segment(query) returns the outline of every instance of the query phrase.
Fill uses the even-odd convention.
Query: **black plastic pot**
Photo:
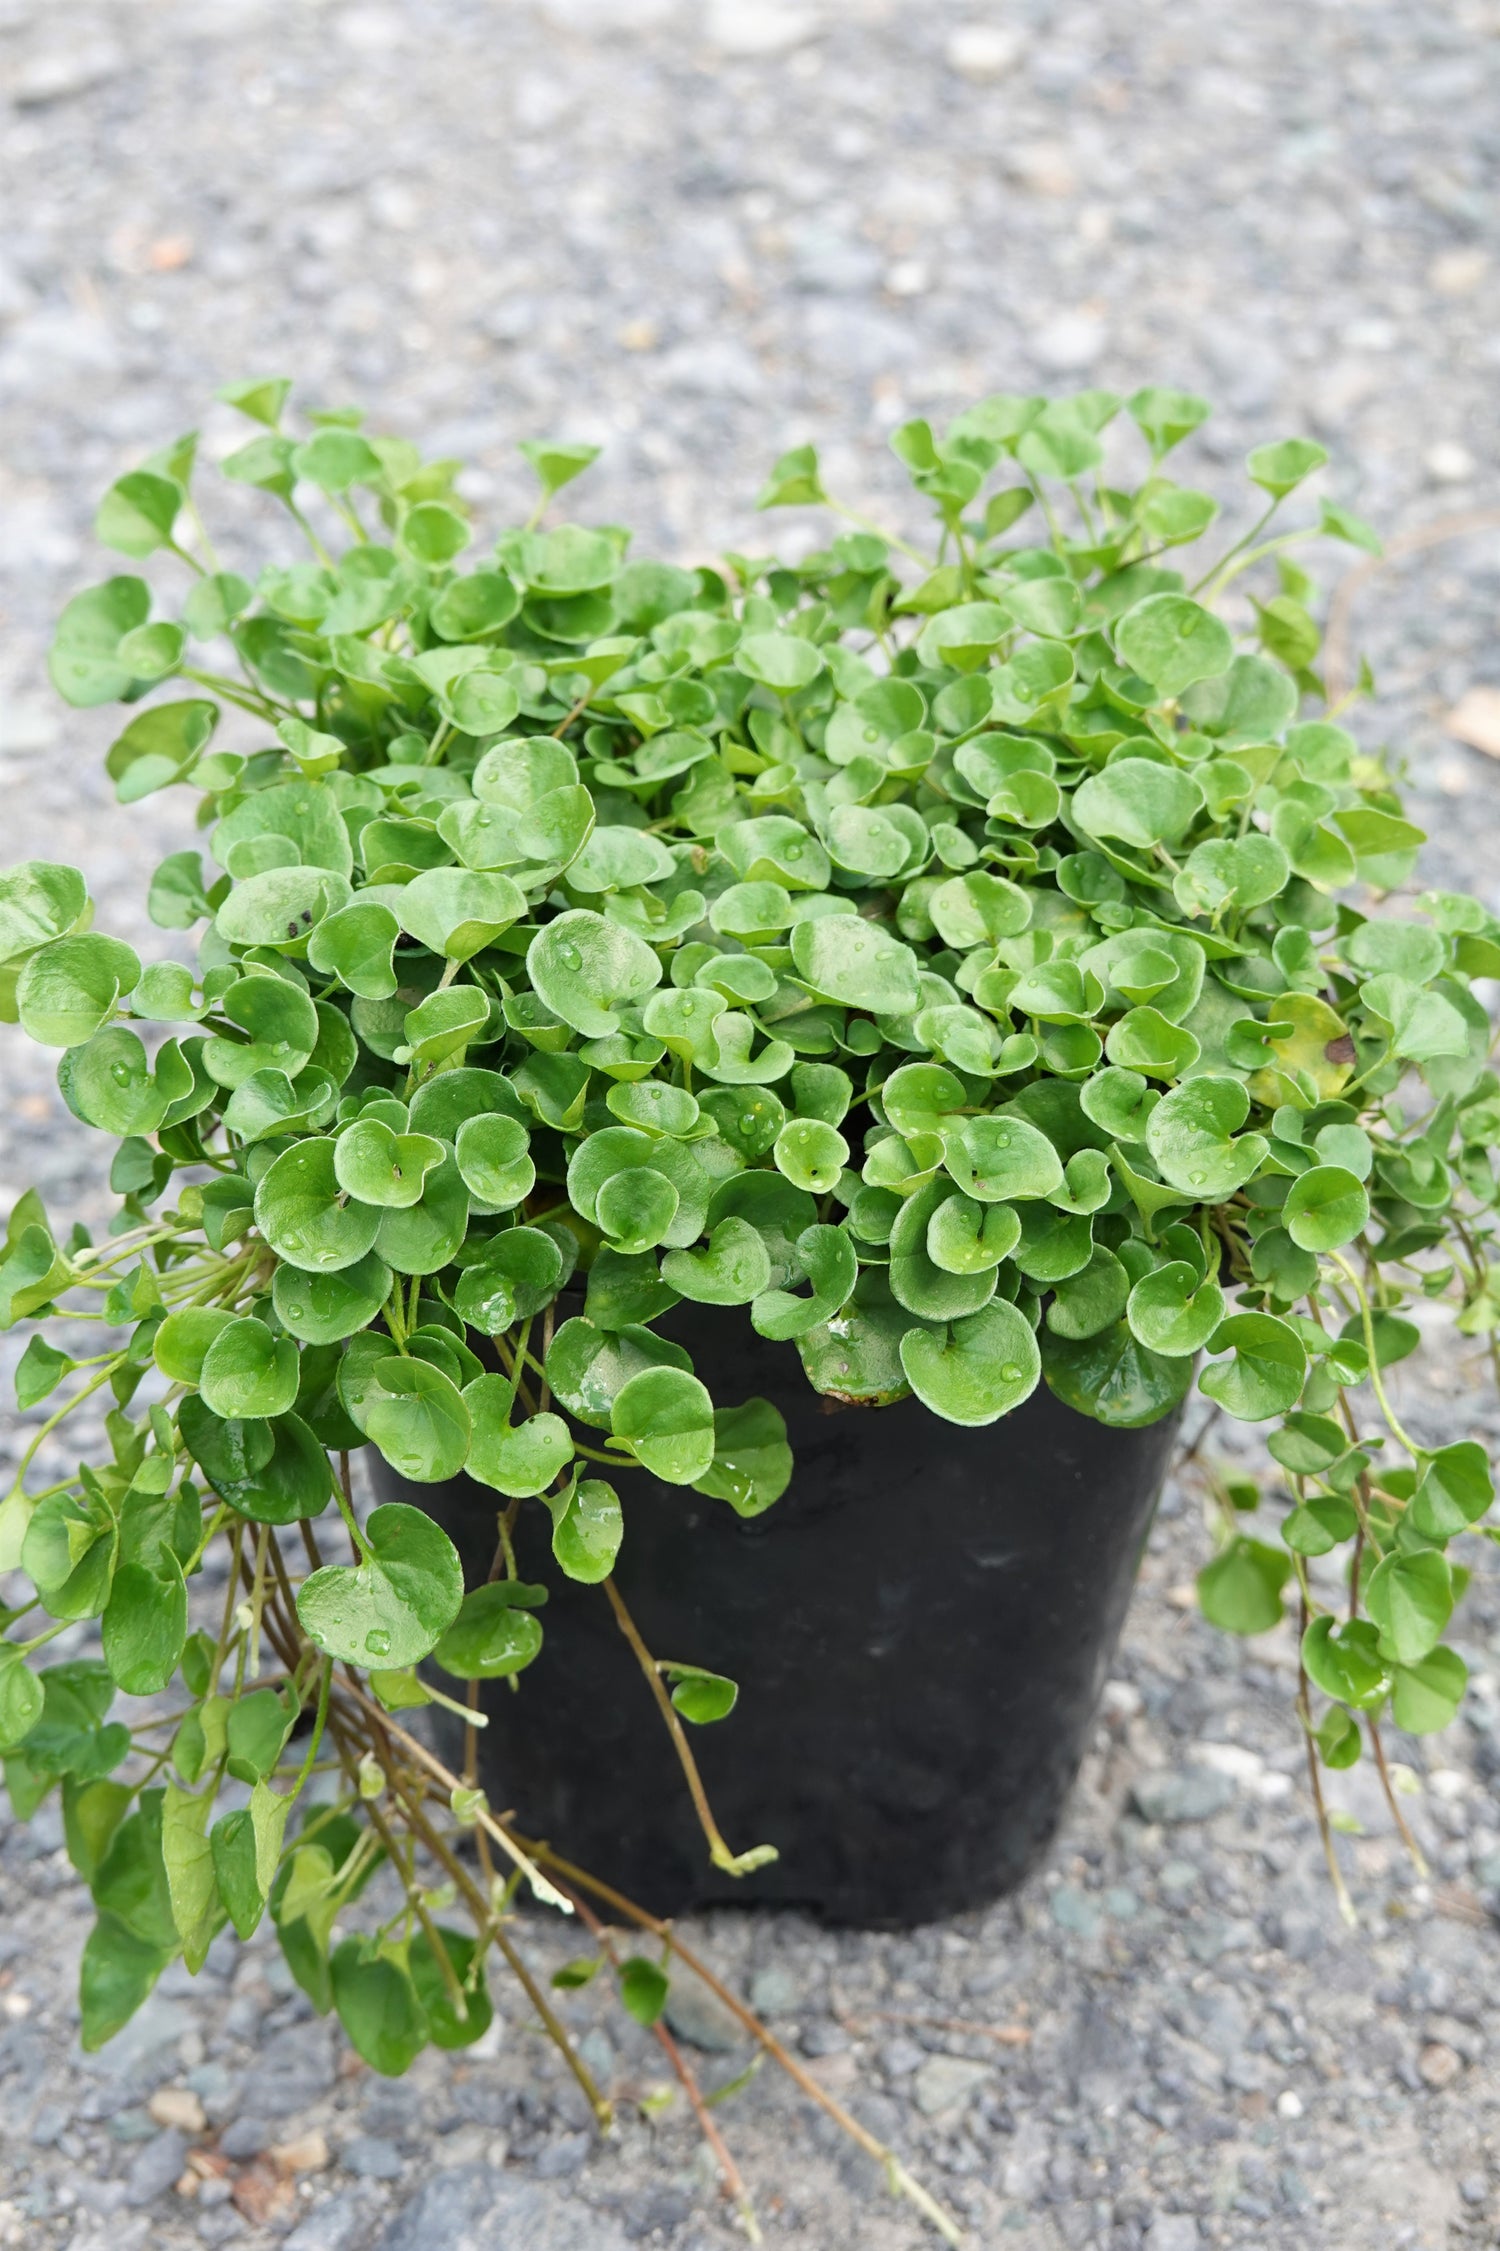
[[[627,1527],[615,1579],[653,1655],[722,1671],[741,1685],[731,1717],[689,1732],[721,1830],[733,1850],[771,1842],[780,1860],[741,1880],[712,1869],[665,1728],[602,1590],[564,1581],[550,1559],[547,1512],[530,1503],[521,1510],[516,1547],[522,1576],[550,1582],[543,1649],[514,1692],[502,1681],[485,1687],[481,1764],[492,1804],[514,1810],[516,1823],[660,1914],[711,1901],[796,1903],[838,1924],[905,1927],[985,1904],[1024,1878],[1050,1840],[1081,1759],[1176,1431],[1175,1416],[1138,1432],[1104,1429],[1041,1390],[1000,1424],[970,1431],[940,1422],[910,1398],[887,1408],[836,1407],[810,1390],[794,1346],[756,1339],[745,1313],[685,1305],[658,1326],[689,1344],[697,1371],[724,1405],[759,1393],[782,1409],[798,1466],[789,1491],[763,1517],[743,1522],[728,1506],[631,1470],[616,1476]],[[379,1489],[428,1509],[457,1542],[471,1586],[486,1577],[495,1545],[496,1495],[462,1477],[442,1486],[409,1486],[377,1462]]]

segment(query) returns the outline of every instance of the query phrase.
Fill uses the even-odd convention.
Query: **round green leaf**
[[[614,1174],[601,1185],[594,1200],[596,1222],[615,1248],[626,1254],[639,1253],[665,1241],[678,1211],[678,1194],[670,1179],[646,1165],[638,1165]]]
[[[1218,1330],[1224,1318],[1224,1294],[1214,1278],[1200,1278],[1196,1267],[1181,1260],[1169,1262],[1139,1279],[1131,1290],[1125,1312],[1131,1331],[1147,1350],[1170,1357],[1194,1357]]]
[[[398,989],[392,953],[402,927],[389,907],[377,900],[359,899],[320,921],[308,939],[308,962],[323,975],[334,975],[348,991],[368,1000],[389,998]]]
[[[1437,1732],[1449,1725],[1457,1714],[1468,1685],[1468,1669],[1463,1659],[1452,1649],[1438,1645],[1413,1665],[1397,1665],[1392,1674],[1391,1713],[1396,1725],[1409,1735]]]
[[[392,1467],[413,1482],[436,1483],[455,1476],[466,1460],[471,1432],[469,1413],[458,1388],[443,1371],[425,1360],[390,1354],[374,1364],[362,1427]],[[391,1663],[412,1662],[404,1657]]]
[[[1175,697],[1195,682],[1227,672],[1234,653],[1232,638],[1222,622],[1199,604],[1180,594],[1155,594],[1134,605],[1117,620],[1114,630],[1115,645],[1124,662],[1163,697]]]
[[[1064,1181],[1064,1167],[1051,1141],[1036,1127],[1020,1117],[990,1115],[967,1120],[958,1131],[946,1134],[944,1161],[948,1172],[969,1197],[987,1203],[1049,1197]]]
[[[368,1326],[390,1295],[390,1269],[372,1252],[352,1266],[335,1273],[308,1273],[288,1265],[279,1265],[273,1278],[272,1301],[278,1317],[291,1336],[311,1345],[324,1345],[341,1341]]]
[[[93,932],[60,937],[26,958],[15,988],[18,1017],[28,1036],[45,1046],[71,1047],[91,1039],[112,1013],[118,1000],[133,989],[141,974],[140,960],[129,946]]]
[[[713,1402],[703,1383],[685,1369],[661,1366],[629,1377],[614,1397],[611,1412],[611,1430],[648,1471],[669,1483],[690,1484],[710,1470],[714,1452]]]
[[[322,1137],[300,1142],[277,1157],[258,1183],[254,1208],[257,1227],[279,1257],[306,1272],[334,1272],[354,1265],[372,1249],[383,1218],[379,1207],[346,1199],[336,1172],[334,1142]]]
[[[819,1196],[829,1193],[837,1183],[849,1158],[849,1144],[836,1127],[815,1118],[793,1118],[783,1126],[775,1141],[773,1155],[777,1169],[797,1187]]]
[[[1445,1540],[1481,1521],[1494,1499],[1493,1478],[1486,1450],[1478,1441],[1453,1442],[1427,1457],[1408,1511],[1410,1523],[1424,1538]]]
[[[1307,1355],[1298,1334],[1286,1322],[1265,1313],[1235,1314],[1220,1324],[1206,1342],[1210,1353],[1230,1352],[1233,1357],[1204,1369],[1199,1379],[1201,1390],[1239,1420],[1264,1421],[1293,1409],[1300,1397],[1307,1373]]]
[[[563,1263],[560,1248],[549,1233],[536,1228],[508,1227],[478,1247],[479,1255],[463,1267],[454,1296],[455,1311],[470,1325],[489,1335],[498,1335],[542,1309],[553,1298],[562,1279]]]
[[[1089,837],[1114,839],[1141,850],[1177,843],[1204,807],[1203,790],[1190,774],[1152,760],[1125,756],[1085,780],[1075,793],[1072,805],[1073,818]]]
[[[880,1015],[895,1015],[916,1010],[920,996],[917,961],[910,949],[879,926],[856,915],[833,914],[797,923],[792,930],[791,951],[796,972],[822,998]]]
[[[552,1551],[556,1561],[567,1576],[582,1584],[598,1584],[611,1574],[623,1539],[624,1527],[620,1502],[612,1485],[597,1479],[584,1479],[547,1500],[553,1519]]]
[[[604,1038],[620,1030],[619,1007],[642,999],[661,982],[661,963],[650,947],[626,929],[587,909],[564,911],[545,926],[531,942],[526,959],[533,988],[555,1015],[588,1039]]]
[[[1267,1152],[1268,1143],[1257,1132],[1235,1136],[1249,1112],[1249,1095],[1239,1080],[1205,1074],[1172,1089],[1155,1108],[1146,1125],[1146,1143],[1166,1183],[1206,1205],[1225,1201],[1257,1171]]]
[[[363,1204],[393,1209],[406,1209],[420,1202],[428,1174],[445,1159],[443,1142],[423,1134],[398,1134],[378,1118],[364,1117],[345,1128],[334,1143],[334,1169],[340,1188]]]
[[[1376,1709],[1383,1702],[1390,1684],[1390,1668],[1381,1655],[1376,1627],[1364,1618],[1342,1624],[1326,1614],[1313,1620],[1302,1638],[1301,1657],[1310,1680],[1322,1692],[1358,1709]]]
[[[1363,1603],[1380,1636],[1382,1653],[1401,1665],[1414,1666],[1434,1650],[1450,1618],[1455,1600],[1452,1569],[1445,1555],[1435,1549],[1421,1549],[1411,1554],[1389,1553],[1369,1576],[1362,1590]]]
[[[1342,1247],[1362,1233],[1369,1221],[1369,1203],[1366,1190],[1354,1174],[1336,1165],[1326,1163],[1301,1174],[1292,1184],[1283,1207],[1282,1222],[1296,1245],[1311,1252],[1329,1252]]]
[[[684,1718],[697,1725],[711,1724],[728,1716],[734,1709],[738,1699],[738,1685],[728,1678],[689,1665],[669,1664],[662,1668],[665,1677],[673,1682],[671,1700],[674,1707]]]
[[[734,660],[737,669],[781,694],[792,694],[810,685],[824,669],[825,661],[821,651],[811,642],[797,635],[774,631],[747,635],[739,641]]]
[[[900,1361],[915,1395],[939,1418],[963,1426],[986,1425],[998,1420],[1029,1396],[1039,1380],[1041,1364],[1036,1338],[1021,1312],[1002,1299],[938,1332],[913,1328],[901,1339]]]
[[[172,1382],[197,1386],[206,1353],[219,1334],[234,1323],[235,1316],[223,1308],[186,1306],[171,1311],[157,1328],[152,1336],[152,1354],[157,1367]]]
[[[715,1409],[715,1446],[713,1463],[703,1477],[695,1481],[695,1490],[728,1502],[738,1515],[749,1518],[760,1514],[782,1496],[791,1480],[794,1462],[786,1437],[785,1421],[779,1410],[764,1398],[753,1398],[732,1409]]]
[[[399,1273],[424,1275],[436,1272],[449,1263],[465,1240],[470,1200],[453,1155],[445,1150],[441,1161],[423,1178],[421,1200],[409,1206],[389,1208],[374,1213],[378,1221],[375,1246],[381,1258]]]
[[[1059,1281],[1046,1316],[1047,1328],[1056,1336],[1081,1341],[1090,1338],[1116,1323],[1125,1309],[1130,1290],[1129,1274],[1114,1253],[1101,1244],[1094,1246],[1089,1263],[1075,1274]]]
[[[680,1296],[697,1302],[730,1305],[747,1304],[770,1287],[772,1275],[771,1259],[761,1235],[747,1220],[731,1216],[720,1221],[712,1230],[705,1248],[670,1251],[661,1262],[661,1279]]]
[[[427,2042],[429,2023],[406,1968],[388,1953],[375,1950],[373,1941],[354,1934],[344,1939],[332,1955],[328,1967],[333,2004],[352,2047],[365,2063],[385,2076],[398,2077],[405,2073]],[[323,431],[319,437],[341,436],[345,433]]]
[[[364,1530],[368,1553],[358,1566],[326,1566],[310,1575],[297,1594],[296,1607],[303,1630],[324,1652],[345,1663],[399,1670],[430,1654],[458,1614],[463,1598],[462,1573],[457,1553],[448,1537],[422,1510],[397,1502],[375,1508]]]
[[[526,896],[509,876],[454,868],[429,869],[398,889],[395,905],[403,929],[431,952],[459,962],[468,961],[526,914]]]
[[[925,1243],[927,1256],[937,1267],[951,1274],[974,1274],[998,1265],[1014,1248],[1021,1235],[1020,1217],[1006,1204],[982,1204],[961,1193],[949,1193],[936,1205],[927,1221]]]
[[[515,1674],[533,1661],[542,1646],[543,1628],[531,1609],[517,1600],[518,1594],[532,1595],[530,1588],[519,1588],[515,1581],[495,1581],[470,1591],[434,1650],[435,1661],[446,1671],[460,1679],[494,1679]]]
[[[300,1363],[296,1343],[290,1337],[274,1335],[264,1322],[249,1316],[230,1321],[213,1339],[204,1354],[198,1381],[205,1403],[223,1419],[266,1418],[288,1412],[296,1404]]]
[[[536,1180],[536,1168],[528,1153],[529,1133],[518,1120],[502,1115],[468,1117],[458,1129],[455,1150],[459,1173],[477,1203],[492,1214],[511,1210],[528,1195]]]
[[[1068,1406],[1110,1427],[1129,1429],[1145,1427],[1176,1411],[1192,1380],[1191,1361],[1157,1355],[1141,1344],[1123,1319],[1085,1339],[1070,1339],[1049,1328],[1041,1339],[1043,1371],[1049,1389]]]
[[[1209,1622],[1231,1632],[1248,1635],[1270,1630],[1283,1616],[1281,1593],[1292,1565],[1286,1552],[1240,1536],[1198,1574],[1197,1586],[1200,1606]]]
[[[479,1376],[464,1387],[462,1396],[471,1418],[472,1434],[466,1468],[469,1475],[508,1497],[525,1498],[544,1492],[573,1457],[573,1442],[565,1422],[550,1411],[532,1415],[516,1426],[510,1422],[514,1388],[506,1378],[494,1373]]]

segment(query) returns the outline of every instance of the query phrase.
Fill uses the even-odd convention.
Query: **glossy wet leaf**
[[[703,1303],[726,1305],[747,1304],[770,1287],[772,1272],[770,1256],[758,1231],[747,1221],[730,1215],[717,1223],[703,1248],[671,1251],[661,1260],[661,1279],[680,1297]]]
[[[624,1535],[624,1521],[619,1497],[612,1486],[601,1479],[581,1479],[547,1500],[553,1518],[552,1550],[555,1561],[570,1579],[589,1585],[601,1583],[613,1569]]]
[[[1283,1222],[1294,1243],[1307,1251],[1326,1252],[1341,1248],[1361,1234],[1369,1221],[1369,1201],[1365,1188],[1353,1174],[1338,1165],[1315,1166],[1293,1182],[1283,1207]]]
[[[1134,1283],[1125,1311],[1132,1333],[1149,1351],[1170,1357],[1192,1357],[1202,1350],[1219,1329],[1225,1313],[1224,1292],[1215,1278],[1201,1276],[1196,1266],[1176,1259],[1158,1267]]]
[[[768,1400],[755,1397],[734,1408],[714,1410],[714,1458],[707,1472],[694,1482],[696,1490],[726,1501],[741,1517],[757,1516],[782,1496],[791,1480],[794,1465],[783,1416]]]
[[[709,1470],[714,1456],[714,1412],[711,1397],[699,1379],[680,1367],[657,1367],[631,1376],[615,1395],[611,1407],[611,1428],[644,1468],[669,1483],[692,1484]]]
[[[798,923],[792,933],[792,958],[797,972],[815,993],[830,1000],[885,1016],[916,1008],[919,997],[916,960],[909,947],[859,916],[832,915]]]
[[[518,1585],[516,1581],[493,1581],[470,1592],[435,1646],[435,1661],[447,1672],[460,1679],[488,1679],[506,1677],[524,1669],[540,1653],[544,1629],[529,1604],[542,1590]]]
[[[1005,1301],[997,1301],[941,1330],[912,1329],[901,1339],[900,1359],[913,1391],[931,1411],[945,1421],[969,1426],[994,1423],[1029,1396],[1039,1380],[1041,1364],[1036,1339],[1023,1314]]]
[[[1153,1111],[1146,1125],[1145,1142],[1168,1184],[1205,1203],[1224,1200],[1255,1173],[1266,1155],[1267,1143],[1259,1133],[1240,1133],[1249,1113],[1250,1097],[1240,1081],[1206,1074],[1172,1089]]]
[[[346,1128],[333,1144],[334,1170],[340,1189],[361,1203],[395,1209],[408,1208],[421,1200],[426,1176],[445,1159],[443,1142],[422,1134],[399,1134],[379,1118],[363,1118]]]
[[[310,1273],[288,1265],[279,1265],[273,1278],[272,1301],[277,1317],[291,1336],[311,1345],[326,1345],[356,1334],[372,1322],[391,1292],[391,1275],[384,1263],[372,1252],[351,1266],[334,1273]]]
[[[526,1127],[512,1117],[480,1115],[465,1119],[458,1129],[455,1150],[459,1173],[472,1196],[489,1211],[511,1210],[529,1194],[536,1180],[536,1168],[528,1153],[529,1137]]]
[[[555,1239],[543,1230],[524,1227],[505,1228],[481,1247],[481,1256],[463,1266],[454,1295],[455,1308],[464,1320],[487,1334],[496,1335],[542,1309],[554,1296],[562,1275],[562,1255]]]
[[[255,1219],[262,1234],[281,1259],[306,1272],[334,1272],[355,1265],[373,1248],[382,1217],[379,1208],[348,1199],[337,1176],[334,1144],[326,1138],[304,1140],[283,1151],[261,1177],[255,1196]]]
[[[1074,1340],[1046,1327],[1041,1336],[1042,1370],[1049,1389],[1067,1405],[1109,1427],[1131,1429],[1146,1427],[1177,1410],[1192,1381],[1191,1361],[1159,1355],[1140,1343],[1124,1319],[1086,1338]]]
[[[558,1018],[589,1039],[604,1037],[620,1029],[619,1006],[644,999],[661,981],[661,964],[652,950],[633,934],[590,910],[575,908],[553,918],[532,941],[526,959],[533,987]]]
[[[438,1483],[455,1475],[466,1459],[471,1432],[469,1413],[458,1387],[444,1371],[430,1362],[390,1353],[374,1362],[363,1404],[362,1428],[388,1461],[403,1476],[420,1483]]]
[[[221,1418],[270,1417],[288,1412],[295,1404],[298,1388],[298,1353],[292,1338],[275,1336],[262,1320],[242,1317],[226,1324],[210,1342],[199,1369],[198,1384],[205,1403]]]
[[[364,1529],[369,1555],[356,1566],[325,1566],[311,1574],[297,1593],[297,1614],[305,1632],[327,1655],[352,1664],[399,1668],[429,1655],[457,1616],[464,1596],[459,1558],[447,1536],[422,1511],[401,1503],[387,1503],[373,1510]]]
[[[972,1119],[944,1136],[944,1162],[949,1173],[968,1196],[985,1204],[1048,1197],[1063,1183],[1064,1169],[1053,1143],[1036,1127],[1021,1117],[986,1116]]]
[[[508,1497],[527,1497],[544,1492],[573,1457],[573,1441],[564,1420],[551,1412],[539,1412],[512,1423],[513,1385],[499,1374],[484,1374],[465,1385],[462,1397],[471,1417],[472,1432],[466,1472]]]

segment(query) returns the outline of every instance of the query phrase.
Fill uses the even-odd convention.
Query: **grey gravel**
[[[1234,1800],[1234,1786],[1226,1776],[1190,1765],[1178,1771],[1141,1776],[1131,1787],[1131,1803],[1145,1821],[1169,1824],[1201,1821],[1221,1812]],[[1053,1904],[1056,1915],[1060,1898],[1055,1894]]]
[[[119,815],[100,771],[112,714],[64,712],[45,685],[45,638],[65,594],[113,569],[88,536],[103,484],[200,417],[209,455],[235,442],[213,385],[278,366],[471,464],[464,490],[491,524],[530,504],[516,438],[560,433],[606,444],[575,505],[587,518],[636,522],[644,549],[690,559],[811,529],[749,508],[770,455],[812,438],[838,491],[898,527],[911,516],[885,437],[900,419],[1035,382],[1188,383],[1223,402],[1186,471],[1221,492],[1249,443],[1307,429],[1331,448],[1328,491],[1397,534],[1500,504],[1495,1],[1140,8],[1129,1],[823,0],[427,0],[0,0],[0,762],[5,855],[75,858],[90,871],[102,926],[162,955],[141,903],[150,867],[193,841],[191,806],[165,795]],[[1394,1744],[1432,1881],[1415,1883],[1366,1770],[1329,1778],[1360,1929],[1338,1923],[1305,1800],[1289,1637],[1231,1646],[1196,1620],[1180,1594],[1207,1551],[1199,1486],[1169,1487],[1083,1776],[1046,1866],[1015,1901],[904,1937],[823,1933],[799,1917],[704,1917],[692,1935],[823,2081],[960,2212],[979,2251],[1479,2251],[1500,2229],[1500,1597],[1483,1573],[1462,1614],[1471,1715],[1442,1737]],[[619,2102],[617,2137],[588,2143],[572,2085],[509,1988],[477,2053],[425,2058],[399,2088],[357,2068],[295,1995],[269,1939],[218,1942],[209,1980],[172,1982],[100,2057],[79,2056],[74,1990],[87,1909],[48,1809],[0,1845],[0,2246],[34,2251],[171,2251],[228,2241],[259,2251],[615,2251],[626,2242],[723,2251],[738,2241],[683,2103],[640,2109],[667,2085],[660,2048],[595,1989],[562,1998],[571,2031]],[[1369,581],[1355,611],[1383,696],[1352,723],[1407,754],[1433,882],[1472,885],[1500,909],[1500,768],[1444,735],[1443,714],[1470,685],[1500,686],[1500,535],[1475,527]],[[760,2202],[767,2241],[809,2251],[910,2251],[933,2240],[832,2128],[767,2068],[716,2113]],[[5,1033],[0,1210],[35,1179],[60,1221],[102,1216],[94,1150],[58,1100],[51,1060]],[[1397,1403],[1421,1432],[1500,1438],[1500,1416],[1467,1352],[1442,1351]],[[232,2200],[178,2197],[185,2148],[144,2107],[163,2084],[201,2093]],[[267,2146],[321,2131],[335,2163],[282,2191]],[[521,1935],[544,1979],[578,1943],[537,1917]],[[262,553],[270,519],[254,501],[216,514]],[[404,2180],[349,2163],[356,2148],[409,2151]],[[1265,1466],[1253,1431],[1214,1437],[1233,1467]],[[693,2042],[708,2087],[741,2067]],[[1349,558],[1321,547],[1308,556],[1326,589]]]
[[[372,2135],[358,2135],[348,2141],[340,2152],[339,2161],[345,2170],[365,2179],[386,2180],[398,2178],[404,2169],[402,2155],[388,2142]]]

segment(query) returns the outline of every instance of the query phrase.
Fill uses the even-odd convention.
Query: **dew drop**
[[[755,1112],[748,1111],[741,1116],[739,1122],[741,1130],[747,1133],[752,1131],[756,1127],[757,1119]]]
[[[1008,1383],[1020,1380],[1023,1372],[1020,1366],[1014,1363],[1007,1363],[1002,1365],[1000,1372],[1003,1379]]]
[[[365,1638],[365,1649],[368,1654],[374,1656],[383,1656],[389,1652],[391,1645],[391,1635],[383,1629],[375,1628],[369,1631]]]
[[[559,948],[559,959],[565,968],[574,971],[580,969],[582,958],[577,948],[568,942],[564,942]]]
[[[1202,1170],[1194,1170],[1189,1173],[1190,1182],[1196,1186],[1203,1185],[1207,1176]]]
[[[118,1062],[111,1066],[110,1074],[115,1083],[123,1086],[129,1083],[130,1075],[129,1067],[124,1062]]]

